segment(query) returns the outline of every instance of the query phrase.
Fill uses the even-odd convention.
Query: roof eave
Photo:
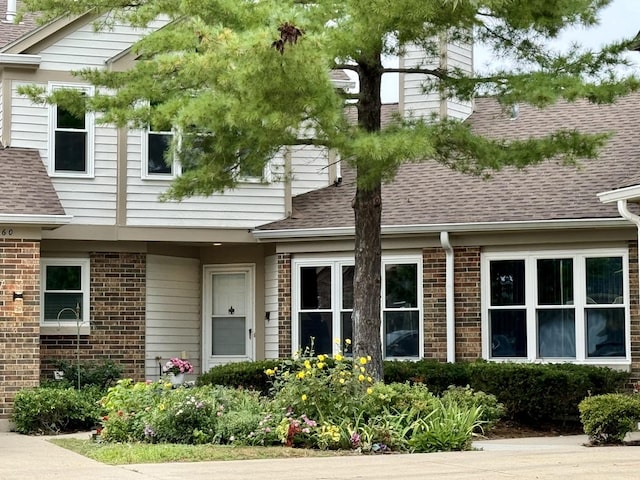
[[[551,230],[591,228],[595,227],[606,228],[624,227],[629,226],[629,222],[622,218],[569,219],[557,220],[532,221],[490,222],[468,223],[420,224],[412,225],[382,225],[381,232],[383,236],[394,236],[424,234],[435,234],[443,231],[464,233],[512,231]],[[306,240],[331,237],[335,238],[346,237],[353,237],[355,233],[354,227],[330,227],[328,228],[290,229],[272,230],[253,230],[252,233],[258,241],[273,240],[289,241]]]
[[[24,214],[0,214],[0,225],[38,226],[36,227],[51,229],[56,228],[70,223],[73,217],[72,215],[68,215]]]

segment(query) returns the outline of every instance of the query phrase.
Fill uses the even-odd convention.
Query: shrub
[[[237,362],[216,366],[199,376],[196,382],[197,386],[210,385],[216,385],[255,390],[266,395],[271,390],[271,380],[264,372],[269,369],[274,369],[280,364],[281,360],[264,360],[260,361],[255,361]]]
[[[96,388],[84,388],[80,390],[69,388],[59,388],[37,387],[39,388],[21,390],[16,394],[12,416],[16,431],[25,434],[54,434],[92,429],[98,423],[102,412],[98,402],[102,392]]]
[[[622,443],[626,434],[636,429],[636,425],[640,419],[640,397],[622,394],[606,394],[585,398],[579,405],[580,415],[584,430],[592,442],[597,444]]]
[[[497,396],[479,391],[474,391],[470,386],[462,387],[450,386],[442,395],[442,401],[445,406],[456,405],[463,407],[469,410],[474,410],[480,407],[480,415],[479,419],[482,424],[482,430],[491,429],[500,419],[504,414],[505,409],[503,405],[497,401]]]
[[[96,386],[104,390],[113,385],[121,378],[123,370],[121,365],[111,360],[105,360],[98,362],[82,362],[78,365],[65,360],[54,360],[52,363],[55,369],[64,372],[63,380],[59,381],[62,385],[73,387],[77,387],[78,369],[80,373],[80,386]]]

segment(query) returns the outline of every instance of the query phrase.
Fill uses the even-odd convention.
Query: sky
[[[594,49],[611,42],[634,37],[640,30],[640,0],[615,0],[605,9],[601,11],[600,24],[587,30],[583,28],[565,32],[561,37],[550,46],[562,49],[563,46],[567,46],[574,42],[578,43],[588,48]],[[385,75],[383,82],[382,100],[386,102],[398,102],[397,75]],[[474,63],[476,70],[480,70],[492,61],[489,52],[481,48],[474,48]],[[640,52],[632,52],[628,57],[638,68],[640,74]]]

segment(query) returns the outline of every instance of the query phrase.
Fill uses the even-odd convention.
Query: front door
[[[239,361],[250,360],[254,359],[254,339],[255,335],[253,294],[254,274],[254,265],[229,265],[227,266],[211,266],[205,267],[204,276],[204,303],[205,307],[203,323],[203,340],[205,371],[217,364]]]

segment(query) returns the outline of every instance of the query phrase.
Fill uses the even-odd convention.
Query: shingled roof
[[[382,226],[469,224],[486,223],[620,218],[615,205],[601,203],[595,194],[633,183],[640,175],[640,94],[632,94],[610,105],[594,105],[582,100],[573,103],[561,102],[543,110],[525,105],[520,105],[518,117],[513,120],[492,97],[476,99],[475,111],[468,120],[475,132],[497,138],[516,139],[542,136],[561,128],[574,129],[587,133],[611,132],[612,136],[597,160],[582,160],[578,167],[563,166],[552,160],[520,171],[510,167],[496,173],[488,180],[455,172],[433,161],[402,165],[393,183],[383,186]],[[343,183],[295,197],[293,201],[293,214],[290,218],[262,226],[259,230],[275,230],[344,227],[353,227],[353,213],[351,201],[355,193],[355,175],[351,169],[343,167]]]
[[[0,148],[0,166],[3,172],[0,176],[0,215],[59,215],[64,216],[65,212],[58,197],[37,150],[21,148]]]
[[[1,48],[16,40],[22,36],[37,28],[37,26],[34,15],[28,14],[24,16],[23,21],[19,24],[12,23],[6,21],[7,5],[7,0],[0,0],[0,48]]]

